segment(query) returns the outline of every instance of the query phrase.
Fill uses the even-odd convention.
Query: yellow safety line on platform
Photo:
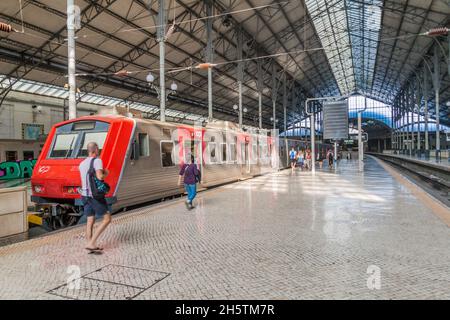
[[[433,213],[438,217],[450,228],[450,209],[443,204],[439,201],[430,195],[420,187],[414,183],[409,180],[396,170],[390,165],[375,157],[373,157],[378,163],[400,183],[406,187],[415,197],[432,210]]]

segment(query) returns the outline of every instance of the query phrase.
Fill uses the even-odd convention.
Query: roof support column
[[[160,102],[160,121],[165,122],[166,93],[165,82],[165,33],[166,35],[165,26],[166,22],[165,13],[165,0],[159,0],[158,25],[158,29],[157,31],[158,37],[157,41],[159,42],[160,56],[159,55],[160,61],[160,96],[159,94]]]
[[[406,140],[408,140],[408,154],[411,155],[411,150],[413,143],[413,139],[411,129],[411,99],[411,84],[409,84],[406,93],[406,120],[406,130],[407,128],[406,136]]]
[[[277,92],[277,88],[276,69],[275,63],[273,60],[272,71],[272,97],[273,113],[273,117],[272,115],[273,121],[273,129],[276,129],[276,108]]]
[[[416,83],[416,100],[417,128],[417,153],[420,157],[421,142],[420,123],[420,114],[421,98],[419,78],[417,78]]]
[[[262,93],[264,84],[263,83],[263,76],[262,63],[261,59],[257,59],[257,79],[258,99],[258,114],[259,124],[259,128],[262,129]]]
[[[391,106],[391,149],[393,149],[394,141],[395,130],[394,127],[394,108],[395,107]],[[395,101],[394,102],[395,104]]]
[[[401,96],[400,104],[401,110],[401,149],[404,151],[401,153],[404,153],[405,147],[405,133],[406,135],[405,126],[405,114],[406,114],[405,110],[405,106],[404,91],[402,91]]]
[[[283,106],[284,128],[284,132],[286,132],[287,128],[287,95],[286,72],[284,72],[283,75]]]
[[[75,72],[76,68],[75,51],[75,30],[76,8],[77,8],[74,4],[74,0],[67,0],[67,37],[68,59],[68,71],[69,97],[68,101],[69,107],[69,119],[74,119],[77,117],[76,94],[76,81]]]
[[[409,93],[408,98],[409,102],[410,118],[410,125],[409,127],[411,135],[410,154],[411,155],[412,155],[414,150],[415,145],[415,141],[414,122],[414,109],[415,97],[415,93],[412,84],[410,84],[409,89]]]
[[[424,104],[424,108],[425,134],[424,140],[425,144],[425,148],[426,154],[428,153],[429,149],[429,141],[428,124],[428,120],[429,116],[428,111],[428,75],[426,65],[424,65],[423,78],[423,88]]]
[[[212,4],[212,0],[205,0],[206,4],[206,11],[208,18],[206,22],[207,41],[206,54],[206,58],[208,63],[213,63],[213,51],[214,51],[212,38],[213,32],[212,27],[213,21],[211,17],[213,9]],[[212,91],[213,89],[213,85],[212,68],[208,68],[208,119],[210,122],[213,118],[213,95]]]
[[[238,102],[239,122],[239,128],[241,128],[242,130],[243,120],[243,110],[242,93],[243,71],[243,60],[242,62],[243,56],[243,33],[241,27],[237,30],[237,55],[238,65],[237,70],[238,88],[239,104]]]
[[[436,128],[436,159],[439,159],[440,155],[440,118],[439,101],[440,79],[440,68],[439,63],[438,48],[436,44],[434,47],[433,63],[434,67],[433,66],[434,71],[433,76],[433,84],[435,91],[435,108]]]

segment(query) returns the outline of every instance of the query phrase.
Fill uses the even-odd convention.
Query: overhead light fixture
[[[235,103],[235,105],[233,105],[233,109],[236,110],[238,109],[238,107]]]
[[[153,83],[155,79],[153,75],[150,73],[146,76],[146,81],[150,83]]]

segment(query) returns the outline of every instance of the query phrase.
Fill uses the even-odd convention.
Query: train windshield
[[[100,154],[103,148],[109,128],[109,124],[101,121],[81,121],[77,122],[73,122],[57,128],[55,136],[52,143],[52,146],[47,158],[57,158],[61,159],[78,158],[84,158],[88,156],[87,151],[87,144],[90,142],[95,142],[99,145]]]

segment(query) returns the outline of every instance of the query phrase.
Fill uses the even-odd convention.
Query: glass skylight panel
[[[357,0],[306,0],[306,4],[311,16],[315,17],[313,22],[342,95],[348,94],[359,90],[367,92],[372,88],[373,77],[378,45],[378,40],[381,24],[382,0],[367,0],[363,1]]]
[[[355,91],[355,80],[353,67],[352,54],[349,35],[347,31],[347,16],[345,8],[346,1],[338,0],[306,0],[307,7],[312,17],[318,12],[322,13],[316,16],[313,22],[318,35],[320,39],[331,68],[339,87],[341,94],[347,94]]]
[[[375,63],[377,54],[379,33],[380,33],[382,9],[381,11],[382,0],[367,0],[364,2],[353,0],[346,0],[347,6],[348,22],[350,37],[352,45],[353,62],[354,64],[357,87],[364,92],[369,92],[372,86]]]

